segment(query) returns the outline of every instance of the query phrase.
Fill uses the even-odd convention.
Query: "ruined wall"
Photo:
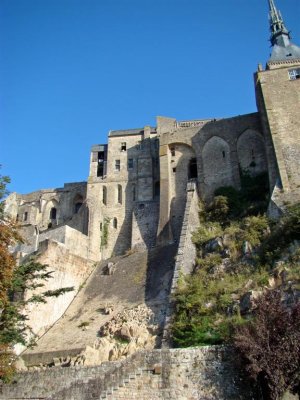
[[[234,355],[231,350],[218,346],[213,347],[207,347],[184,349],[156,350],[138,353],[128,359],[117,362],[112,362],[93,367],[86,367],[54,368],[43,371],[19,374],[17,383],[10,387],[6,385],[2,388],[0,399],[33,399],[40,398],[60,400],[88,400],[99,398],[113,400],[128,400],[133,399],[146,400],[171,399],[194,400],[202,399],[211,400],[249,400],[254,398],[259,400],[259,396],[250,388],[234,365]]]

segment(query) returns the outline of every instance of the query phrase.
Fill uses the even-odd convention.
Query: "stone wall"
[[[193,400],[238,400],[259,399],[245,381],[235,366],[234,354],[231,350],[219,346],[183,349],[154,350],[137,353],[130,358],[117,362],[104,363],[100,366],[86,367],[53,368],[42,371],[20,373],[17,377],[17,383],[10,386],[5,384],[1,389],[0,399],[33,399],[42,398],[50,400],[90,400],[94,399],[123,400],[137,399],[142,400],[170,399]]]
[[[93,254],[90,254],[88,237],[77,230],[72,228],[67,225],[63,225],[56,228],[50,229],[41,233],[37,233],[33,226],[31,226],[32,244],[20,244],[15,247],[14,251],[21,252],[22,256],[30,254],[36,251],[41,251],[43,248],[42,242],[49,240],[64,244],[67,249],[75,255],[76,255],[94,260]]]
[[[284,62],[282,65],[273,65],[270,70],[260,71],[255,75],[257,104],[262,119],[265,136],[268,137],[269,169],[271,176],[272,190],[276,183],[276,179],[280,178],[284,191],[297,190],[300,183],[299,171],[300,165],[300,148],[299,144],[300,120],[300,110],[299,106],[300,92],[300,79],[290,80],[288,71],[293,67]],[[275,151],[276,160],[271,154]]]
[[[73,253],[63,244],[50,240],[46,240],[41,243],[40,254],[37,259],[41,263],[49,266],[48,270],[53,271],[52,278],[48,279],[45,287],[37,288],[34,293],[37,294],[47,290],[54,290],[65,287],[74,287],[74,290],[66,293],[58,297],[49,297],[46,304],[40,303],[30,303],[25,310],[28,317],[28,324],[34,333],[40,336],[56,322],[63,314],[76,295],[81,284],[85,281],[92,271],[93,263],[82,257]],[[33,292],[26,292],[26,298],[29,298]]]
[[[136,204],[133,210],[132,231],[131,247],[134,249],[149,249],[154,247],[156,243],[156,239],[158,219],[159,206],[158,202],[140,202]]]

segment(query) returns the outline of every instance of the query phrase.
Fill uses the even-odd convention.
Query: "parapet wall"
[[[190,400],[238,400],[259,399],[236,369],[234,355],[232,351],[221,346],[208,346],[199,348],[157,350],[140,352],[125,360],[105,363],[99,366],[89,367],[71,367],[67,368],[57,367],[48,370],[22,373],[18,375],[16,384],[3,386],[0,395],[0,399],[34,399],[41,398],[51,400],[89,400],[93,399],[124,400],[136,399],[143,400],[173,399]]]

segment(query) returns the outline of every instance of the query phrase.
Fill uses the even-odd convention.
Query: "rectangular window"
[[[289,75],[289,79],[292,80],[300,79],[300,68],[295,68],[297,69],[292,69],[288,71]]]
[[[120,171],[120,160],[115,160],[115,171]]]
[[[122,142],[121,145],[121,150],[122,152],[126,151],[126,142]]]
[[[133,169],[134,163],[133,164],[133,159],[129,158],[131,159],[128,159],[128,169]]]
[[[24,215],[24,221],[27,221],[28,217],[28,212],[25,212]]]
[[[172,158],[173,157],[176,155],[175,148],[176,147],[171,147],[173,148],[170,148]]]

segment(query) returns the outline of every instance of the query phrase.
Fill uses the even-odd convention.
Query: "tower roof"
[[[286,61],[291,60],[300,59],[300,48],[290,42],[291,38],[290,33],[287,29],[284,23],[281,13],[277,9],[275,5],[274,0],[268,0],[269,6],[269,19],[271,36],[270,37],[271,44],[273,47],[271,56],[270,61],[277,61],[284,60]]]

